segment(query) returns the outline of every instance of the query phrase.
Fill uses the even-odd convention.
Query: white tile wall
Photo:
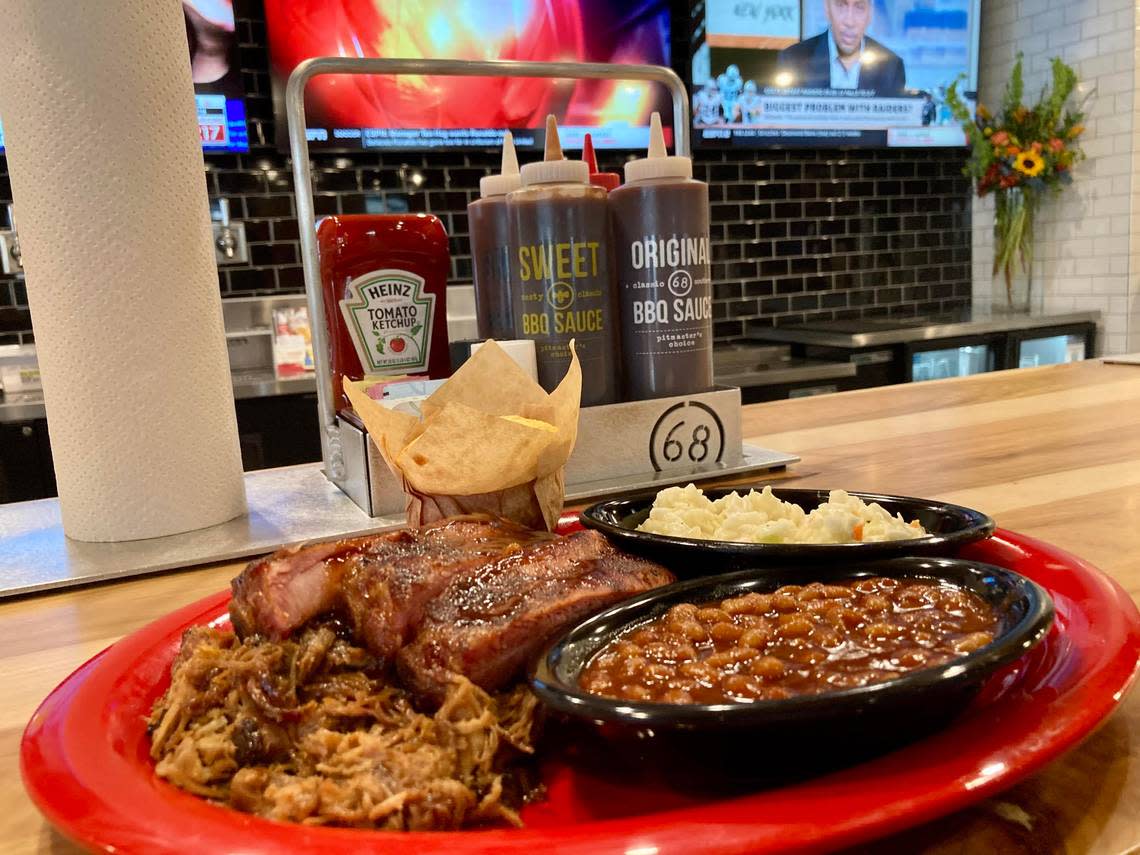
[[[1120,351],[1135,352],[1140,350],[1140,184],[1135,176],[1140,176],[1140,144],[1136,141],[1140,132],[1140,98],[1134,97],[1132,104],[1133,128],[1132,149],[1130,158],[1133,176],[1130,187],[1131,217],[1129,232],[1130,250],[1127,272],[1128,285],[1123,295],[1109,297],[1114,317],[1123,317],[1125,329],[1123,334],[1116,332],[1109,334]],[[1140,38],[1136,38],[1129,58],[1132,62],[1134,92],[1140,92]],[[1137,8],[1127,10],[1133,13],[1132,23],[1128,24],[1120,17],[1125,12],[1118,12],[1118,24],[1131,26],[1134,33],[1137,21],[1140,17],[1135,9],[1140,9],[1140,0],[1135,0]],[[1127,106],[1117,95],[1119,112],[1123,114]],[[1123,343],[1118,342],[1123,337]]]
[[[1140,172],[1140,98],[1140,44],[1135,33],[1139,0],[988,0],[983,9],[979,75],[981,101],[996,109],[1018,51],[1023,52],[1027,98],[1033,96],[1049,79],[1051,57],[1059,56],[1075,68],[1081,81],[1077,99],[1094,92],[1089,101],[1084,146],[1088,159],[1075,169],[1073,185],[1041,204],[1035,238],[1034,287],[1042,289],[1045,311],[1099,309],[1104,315],[1100,349],[1107,353],[1140,350],[1140,187],[1134,193],[1132,176]],[[993,199],[975,200],[973,212],[974,302],[988,304],[1002,284],[991,277],[993,253]]]

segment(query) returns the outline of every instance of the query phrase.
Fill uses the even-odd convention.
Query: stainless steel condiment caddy
[[[304,100],[305,87],[313,78],[325,75],[413,75],[642,80],[665,86],[672,96],[675,150],[678,155],[690,156],[690,110],[687,89],[675,72],[662,66],[590,63],[389,59],[330,57],[305,60],[290,74],[285,97],[306,292],[311,324],[325,474],[368,514],[376,517],[400,512],[405,495],[361,427],[337,415],[332,389],[329,338],[322,292]],[[581,411],[578,444],[566,468],[567,499],[572,500],[650,486],[779,468],[799,458],[750,446],[742,442],[740,390],[733,386],[691,395],[586,408]]]

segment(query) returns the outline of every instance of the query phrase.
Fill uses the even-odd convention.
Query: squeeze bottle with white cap
[[[525,164],[521,170],[522,188],[507,195],[512,230],[511,283],[515,338],[535,340],[539,384],[551,392],[562,379],[570,363],[569,342],[574,340],[583,375],[581,403],[586,406],[616,402],[620,395],[616,300],[609,250],[609,223],[606,190],[589,184],[589,167],[582,161],[563,158],[554,117],[547,118],[545,161]]]
[[[508,131],[504,135],[500,173],[480,178],[480,198],[467,204],[478,332],[481,339],[508,340],[514,338],[511,308],[509,262],[511,237],[506,195],[522,186],[512,134]]]
[[[712,317],[708,186],[692,177],[692,163],[688,157],[667,156],[658,112],[651,116],[648,156],[625,163],[625,184],[609,192],[614,237],[613,250],[616,256],[626,400],[638,400],[707,391],[713,386]]]

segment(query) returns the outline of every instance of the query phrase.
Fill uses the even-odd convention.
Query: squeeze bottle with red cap
[[[450,265],[448,238],[440,221],[435,215],[422,214],[372,214],[327,216],[318,223],[317,238],[325,312],[329,336],[333,396],[339,411],[351,406],[341,387],[343,376],[356,381],[367,375],[411,375],[446,378],[451,372],[446,316],[447,279]]]
[[[511,260],[511,285],[515,338],[534,340],[539,382],[549,392],[562,380],[570,361],[569,341],[574,340],[583,375],[581,403],[586,406],[616,402],[620,395],[616,300],[609,251],[609,226],[606,190],[589,184],[589,167],[582,161],[563,158],[554,117],[547,118],[545,160],[521,167],[522,188],[507,195],[513,240]]]
[[[658,112],[651,116],[648,156],[625,163],[625,184],[608,194],[614,234],[613,250],[616,255],[626,400],[638,400],[707,391],[713,386],[712,317],[708,185],[692,178],[692,163],[688,157],[667,156]]]
[[[613,190],[621,184],[620,177],[617,173],[609,172],[599,172],[595,153],[590,133],[585,133],[584,138],[582,159],[589,167],[589,181],[591,185],[601,187],[608,192]]]
[[[478,331],[480,339],[510,340],[514,337],[511,306],[509,268],[511,235],[508,215],[507,194],[522,186],[512,134],[508,131],[504,135],[500,173],[482,177],[479,184],[480,198],[467,204]]]

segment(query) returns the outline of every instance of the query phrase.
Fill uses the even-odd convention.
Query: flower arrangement
[[[1004,273],[1008,302],[1013,305],[1013,279],[1018,265],[1027,276],[1031,270],[1034,215],[1045,191],[1058,192],[1072,182],[1071,168],[1085,156],[1078,141],[1084,130],[1082,109],[1065,109],[1077,82],[1076,72],[1057,57],[1052,60],[1052,85],[1043,89],[1037,104],[1028,107],[1023,102],[1022,54],[1018,54],[997,115],[993,115],[980,102],[973,116],[957,91],[958,80],[947,91],[947,101],[955,118],[961,122],[972,152],[963,173],[973,178],[979,198],[995,193],[995,248],[993,274]]]

